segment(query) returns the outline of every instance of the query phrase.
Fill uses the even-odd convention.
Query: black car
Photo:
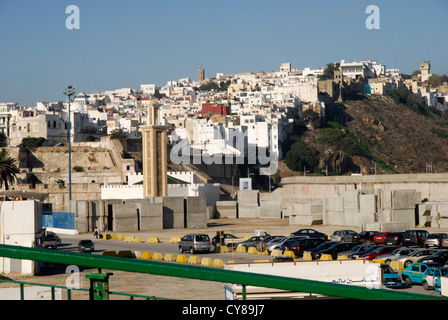
[[[315,248],[326,241],[320,238],[305,238],[303,239],[296,240],[291,244],[290,248],[294,253],[295,256],[303,256],[304,251],[308,251],[311,249]]]
[[[326,241],[328,242],[324,242],[316,247],[305,251],[310,253],[313,259],[317,259],[316,258],[315,254],[321,250],[327,249],[338,242],[330,241]]]
[[[385,245],[392,245],[403,246],[404,238],[405,235],[404,232],[391,232],[393,233],[388,233],[385,240]]]
[[[78,244],[78,251],[81,252],[88,252],[90,253],[94,251],[94,242],[93,244],[92,240],[80,240]]]
[[[324,254],[330,254],[332,258],[333,259],[337,259],[337,257],[338,253],[351,250],[356,244],[357,243],[336,243],[330,247],[316,252],[314,255],[315,258],[318,259]]]
[[[291,232],[291,236],[298,236],[306,238],[320,238],[326,241],[328,240],[328,235],[317,231],[313,229],[300,229],[296,231],[292,233]]]
[[[444,251],[439,251],[435,253],[430,256],[425,257],[418,260],[418,262],[422,263],[426,263],[431,262],[438,263],[442,265],[445,265],[448,261],[448,250],[442,250]]]
[[[423,247],[424,245],[424,241],[429,234],[429,232],[425,230],[421,230],[415,229],[417,230],[406,230],[405,232],[403,244],[405,246],[416,246]]]
[[[360,251],[353,253],[348,254],[348,257],[351,259],[355,259],[362,256],[363,255],[369,253],[374,250],[382,246],[380,245],[373,245],[362,251]]]
[[[365,244],[369,244],[373,243],[373,240],[374,236],[379,232],[377,231],[363,231],[358,234],[359,236],[359,243]]]

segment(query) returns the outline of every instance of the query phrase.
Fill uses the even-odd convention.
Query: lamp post
[[[64,94],[69,97],[68,98],[68,123],[67,134],[68,144],[69,164],[69,200],[72,200],[71,183],[71,123],[70,104],[70,100],[72,95],[74,95],[75,91],[74,92],[75,86],[68,86],[65,91]]]

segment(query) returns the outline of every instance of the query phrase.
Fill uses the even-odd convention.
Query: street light
[[[70,102],[71,96],[75,94],[75,86],[69,86],[65,89],[67,90],[63,92],[67,97],[68,95],[68,122],[67,135],[68,143],[69,163],[69,200],[72,200],[71,183],[71,121],[70,106]]]

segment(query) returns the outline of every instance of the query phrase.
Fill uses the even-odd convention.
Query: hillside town
[[[278,71],[266,72],[227,74],[219,73],[212,77],[206,77],[204,68],[197,71],[197,79],[185,78],[169,82],[160,87],[154,84],[141,84],[139,88],[124,88],[101,92],[75,92],[63,101],[39,102],[34,106],[25,106],[12,102],[0,102],[0,129],[2,137],[2,144],[17,161],[20,172],[14,189],[19,190],[50,193],[53,206],[62,210],[66,207],[68,198],[65,189],[70,173],[64,155],[69,137],[74,154],[82,148],[84,157],[74,158],[74,171],[70,182],[79,187],[79,195],[75,189],[75,198],[81,199],[98,197],[141,198],[141,194],[122,185],[138,185],[141,181],[142,164],[137,157],[129,156],[133,151],[141,152],[141,128],[147,124],[149,106],[155,100],[159,106],[159,123],[167,128],[167,142],[170,147],[171,163],[184,166],[170,170],[171,177],[180,183],[175,188],[170,184],[169,194],[201,195],[199,189],[206,187],[210,204],[214,205],[220,198],[219,183],[206,184],[211,181],[188,167],[192,156],[198,154],[203,158],[197,163],[206,162],[202,168],[210,168],[210,164],[223,164],[223,156],[230,160],[225,164],[244,164],[244,160],[262,166],[270,161],[283,159],[282,145],[292,132],[294,119],[301,119],[307,111],[324,118],[327,105],[350,99],[359,94],[386,96],[401,86],[413,94],[419,103],[445,111],[448,107],[448,89],[446,81],[436,89],[430,88],[428,80],[431,76],[430,61],[424,61],[412,75],[403,74],[397,69],[389,68],[374,60],[348,62],[342,60],[317,69],[307,68],[300,70],[294,69],[290,63],[282,63]],[[250,178],[251,174],[247,168],[247,174],[236,171],[222,175],[213,171],[210,176],[232,179],[236,176]],[[39,148],[32,153],[23,143],[27,139],[39,139]],[[269,156],[269,160],[260,164],[260,150]],[[251,150],[258,150],[258,156],[250,157]],[[238,186],[239,181],[232,181],[232,185]],[[48,157],[58,153],[60,157]],[[234,187],[228,194],[235,193]],[[188,184],[187,190],[180,190]],[[203,183],[199,188],[197,183]]]

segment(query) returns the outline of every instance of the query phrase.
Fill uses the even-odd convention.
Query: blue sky
[[[351,61],[374,59],[390,68],[400,68],[403,73],[413,73],[425,59],[431,60],[432,73],[448,75],[448,0],[413,1],[395,0],[384,1],[374,0],[285,0],[273,1],[259,0],[193,1],[179,0],[108,0],[81,1],[73,0],[0,0],[0,101],[10,101],[33,106],[38,101],[57,101],[65,98],[62,93],[67,85],[75,84],[78,92],[93,92],[128,87],[138,89],[140,84],[154,83],[162,87],[167,81],[187,77],[196,79],[198,67],[204,68],[207,76],[215,76],[217,72],[227,73],[269,71],[278,70],[281,62],[291,62],[296,69],[323,67],[329,62],[342,60]],[[365,13],[366,7],[373,4],[380,8],[380,30],[368,30],[364,23],[369,15]],[[80,11],[80,30],[70,30],[64,25],[68,16],[65,12],[68,5],[77,5]]]

